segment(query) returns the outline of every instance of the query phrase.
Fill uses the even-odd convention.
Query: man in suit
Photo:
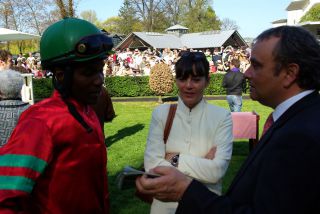
[[[313,35],[300,27],[283,26],[267,30],[258,36],[253,45],[251,59],[251,65],[244,75],[249,81],[251,98],[265,105],[275,109],[272,115],[274,122],[269,129],[262,137],[257,146],[249,156],[236,176],[225,195],[220,196],[211,192],[196,180],[192,180],[173,168],[163,167],[154,168],[153,171],[161,175],[159,178],[149,179],[143,176],[136,180],[137,187],[140,191],[154,195],[158,199],[165,201],[179,201],[179,205],[176,213],[217,213],[221,214],[228,213],[288,213],[292,214],[299,213],[320,213],[320,199],[319,195],[320,175],[318,168],[320,164],[320,134],[318,126],[320,119],[320,98],[318,93],[320,86],[320,45]]]

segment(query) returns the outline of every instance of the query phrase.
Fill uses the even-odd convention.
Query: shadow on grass
[[[109,184],[111,208],[111,213],[124,214],[124,213],[129,214],[148,214],[150,210],[150,205],[141,201],[136,197],[135,196],[135,179],[129,180],[128,179],[125,185],[121,190],[117,188],[117,185],[115,184],[116,178],[116,176],[109,176]]]
[[[114,143],[128,136],[130,136],[138,132],[144,128],[144,125],[142,124],[135,124],[135,125],[128,127],[126,127],[120,130],[115,134],[106,138],[105,140],[105,144],[109,147],[110,146]]]

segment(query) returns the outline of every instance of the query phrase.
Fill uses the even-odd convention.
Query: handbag
[[[167,140],[170,133],[173,121],[177,107],[177,104],[171,104],[170,107],[168,114],[164,131],[163,140],[165,145],[167,142]],[[138,189],[136,189],[135,194],[135,196],[139,198],[141,200],[147,203],[151,204],[153,200],[153,199],[152,195],[148,194],[145,194],[138,191]],[[140,170],[145,171],[145,169],[143,168]]]

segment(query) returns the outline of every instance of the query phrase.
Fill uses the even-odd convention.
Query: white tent
[[[42,38],[38,35],[31,34],[18,31],[8,29],[4,28],[0,28],[0,41],[6,41],[21,40],[38,39]]]

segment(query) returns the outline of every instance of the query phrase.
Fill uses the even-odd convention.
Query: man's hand
[[[168,162],[171,162],[172,157],[175,157],[173,156],[180,154],[178,153],[166,153],[165,158]]]
[[[136,185],[138,190],[143,193],[153,195],[157,199],[165,202],[172,201],[179,201],[192,180],[176,169],[172,167],[159,166],[151,170],[154,173],[160,174],[162,176],[155,178],[148,178],[144,175],[136,179]]]
[[[214,148],[213,146],[207,154],[206,154],[204,158],[213,160],[215,157],[216,150],[216,146],[214,146]]]

